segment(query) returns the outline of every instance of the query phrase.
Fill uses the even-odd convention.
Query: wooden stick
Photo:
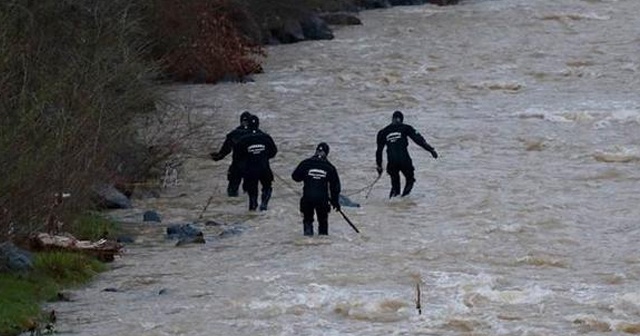
[[[418,281],[416,284],[417,295],[416,302],[416,308],[418,311],[418,312],[420,316],[422,312],[421,301],[421,295],[420,284]]]

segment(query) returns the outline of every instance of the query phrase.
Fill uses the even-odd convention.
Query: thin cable
[[[373,187],[375,183],[379,180],[380,177],[379,177],[371,183],[355,191],[346,194],[342,193],[341,194],[346,197],[352,196],[360,193],[368,189]],[[278,173],[273,172],[273,175],[290,189],[293,190],[298,196],[302,195],[297,190],[297,189],[292,186],[285,180],[277,174]]]

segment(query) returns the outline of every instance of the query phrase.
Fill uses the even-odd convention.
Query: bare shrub
[[[134,122],[138,129],[136,134],[137,142],[131,144],[130,150],[120,151],[122,156],[119,160],[115,160],[118,164],[115,170],[128,179],[119,181],[119,188],[129,195],[139,191],[143,194],[145,191],[158,190],[162,187],[166,175],[173,170],[180,170],[186,160],[194,157],[210,159],[206,154],[206,149],[211,147],[209,137],[205,128],[206,123],[203,116],[193,113],[192,104],[175,99],[171,101],[163,101],[159,103],[156,113],[140,116]]]
[[[147,38],[141,28],[141,8],[127,0],[72,0],[68,1],[46,0],[35,1],[21,0],[9,0],[0,3],[0,61],[0,145],[1,159],[0,164],[0,209],[3,214],[0,218],[0,239],[12,233],[25,233],[42,228],[53,211],[60,218],[91,206],[91,186],[97,182],[108,181],[115,176],[109,165],[125,143],[135,141],[135,131],[130,123],[136,116],[154,111],[159,91],[151,81],[155,76],[155,70],[144,58]],[[57,193],[68,192],[73,195],[60,206],[54,206]]]
[[[190,0],[186,1],[156,0],[154,12],[155,16],[153,28],[157,44],[154,53],[162,62],[166,70],[175,80],[213,83],[225,79],[241,79],[245,76],[262,71],[258,57],[265,55],[264,50],[250,35],[253,30],[246,27],[251,25],[250,18],[241,7],[235,6],[224,0]],[[243,33],[242,27],[246,28]]]

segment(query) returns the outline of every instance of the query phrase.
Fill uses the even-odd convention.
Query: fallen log
[[[36,251],[62,251],[81,252],[95,257],[99,260],[105,262],[110,262],[114,260],[116,255],[121,254],[124,245],[113,240],[101,239],[97,241],[79,240],[69,234],[59,235],[54,235],[47,233],[35,233],[30,237],[31,248]]]

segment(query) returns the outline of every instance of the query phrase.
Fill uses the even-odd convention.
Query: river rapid
[[[255,75],[255,83],[175,86],[171,94],[186,105],[196,119],[203,120],[213,149],[194,143],[194,150],[203,155],[220,147],[225,134],[237,125],[240,112],[248,110],[261,117],[261,128],[272,135],[280,151],[270,164],[277,176],[268,212],[248,213],[246,195],[235,199],[226,198],[226,172],[230,158],[217,162],[193,156],[180,169],[178,184],[169,186],[159,198],[134,201],[136,208],[109,213],[126,222],[137,222],[147,232],[90,285],[73,291],[73,301],[49,304],[58,314],[59,335],[572,335],[589,334],[616,335],[640,332],[640,195],[640,59],[640,0],[472,0],[448,7],[425,5],[360,12],[363,26],[335,27],[335,39],[269,47],[264,74]],[[303,238],[297,193],[302,188],[289,178],[299,161],[312,155],[317,142],[326,141],[331,147],[329,158],[340,173],[344,194],[363,206],[342,209],[362,232],[358,235],[337,213],[330,213],[328,238]],[[375,181],[375,137],[396,109],[405,112],[405,122],[414,126],[441,155],[437,160],[414,144],[409,144],[418,179],[410,197],[388,200],[390,182],[386,173],[368,195],[361,189]],[[202,212],[205,219],[244,229],[241,234],[220,239],[220,227],[200,224],[208,243],[178,247],[161,236],[168,223],[194,222]],[[142,224],[142,211],[155,209],[163,216],[163,224]],[[421,314],[416,308],[418,284],[421,291]]]

